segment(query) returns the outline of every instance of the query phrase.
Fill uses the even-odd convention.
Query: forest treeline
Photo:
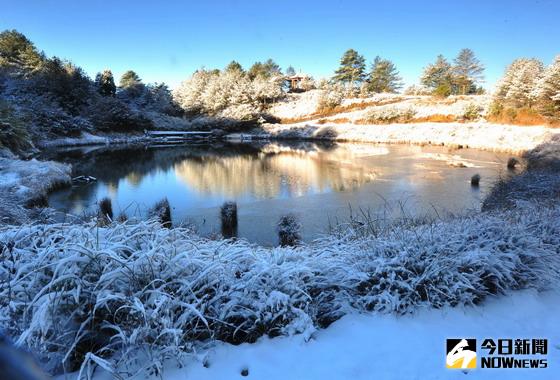
[[[103,70],[91,79],[81,68],[70,61],[56,57],[48,57],[24,35],[15,30],[0,32],[0,145],[16,151],[28,150],[36,140],[60,136],[78,136],[83,133],[130,132],[162,127],[162,123],[178,128],[192,128],[185,120],[208,118],[217,126],[225,128],[253,125],[268,119],[267,110],[273,103],[282,100],[290,90],[288,78],[299,77],[298,91],[322,90],[319,106],[323,108],[334,108],[346,98],[359,97],[367,98],[377,93],[393,93],[402,92],[407,95],[443,96],[483,94],[484,66],[471,49],[462,49],[452,61],[441,55],[425,67],[419,79],[419,84],[404,89],[403,81],[396,66],[391,60],[377,56],[367,66],[365,57],[353,49],[347,50],[342,56],[338,67],[332,77],[318,81],[290,66],[284,70],[272,59],[257,62],[247,69],[234,60],[223,69],[199,69],[172,91],[165,83],[144,83],[136,72],[129,70],[116,80],[109,69]],[[497,85],[488,117],[490,121],[518,123],[544,123],[560,119],[560,55],[547,67],[537,59],[520,58],[511,64]]]

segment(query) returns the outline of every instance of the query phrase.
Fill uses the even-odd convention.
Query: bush
[[[292,214],[289,214],[281,217],[278,223],[278,228],[279,244],[282,246],[295,246],[299,244],[301,240],[301,224],[298,220],[296,216]]]
[[[99,222],[101,225],[105,225],[111,223],[113,219],[113,215],[112,202],[110,198],[109,197],[105,197],[99,201]]]
[[[153,208],[150,211],[150,216],[158,221],[163,227],[170,228],[172,227],[171,207],[167,198],[164,198],[155,204]]]
[[[463,109],[462,119],[468,121],[473,121],[478,119],[481,117],[482,107],[474,103],[470,103]]]
[[[167,229],[154,222],[115,224],[110,228],[98,228],[93,225],[50,224],[0,229],[0,312],[0,327],[24,346],[33,348],[51,372],[72,371],[102,362],[110,372],[116,362],[126,365],[137,354],[150,359],[143,368],[158,367],[166,357],[180,358],[186,352],[193,352],[197,341],[220,340],[233,343],[253,342],[263,335],[275,336],[302,333],[308,338],[316,327],[325,327],[348,312],[372,310],[383,313],[408,314],[423,308],[477,304],[488,296],[523,288],[547,289],[559,286],[560,260],[557,249],[560,244],[560,209],[526,204],[521,208],[507,212],[478,214],[449,221],[411,227],[396,226],[383,230],[375,237],[369,235],[359,238],[355,228],[342,228],[338,236],[329,236],[310,245],[296,248],[261,248],[241,240],[227,243],[198,238],[185,228]]]
[[[364,123],[380,124],[399,123],[404,123],[409,122],[415,118],[416,112],[414,109],[410,108],[386,107],[385,108],[373,109],[365,114]]]
[[[139,131],[153,128],[153,123],[144,116],[139,113],[134,111],[125,103],[121,100],[113,97],[98,97],[96,101],[90,108],[89,112],[91,119],[96,127],[100,130],[105,131],[118,131],[122,132],[131,131]]]
[[[238,223],[237,208],[237,204],[234,202],[226,202],[221,206],[220,211],[221,223],[222,235],[227,238],[234,237],[236,234]]]
[[[319,113],[329,111],[341,105],[344,98],[344,88],[339,85],[328,85],[320,94],[318,101],[317,110],[316,112]]]
[[[471,186],[475,187],[479,187],[481,176],[478,174],[476,174],[471,177]]]
[[[439,85],[434,89],[432,93],[434,96],[444,98],[450,96],[453,92],[451,85],[447,83],[444,83]]]

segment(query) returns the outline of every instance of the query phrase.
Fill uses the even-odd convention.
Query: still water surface
[[[502,172],[509,155],[468,149],[453,150],[443,147],[427,147],[401,145],[289,143],[257,143],[247,144],[222,143],[210,145],[158,146],[141,146],[121,148],[75,148],[48,152],[45,158],[73,163],[73,176],[86,175],[96,177],[98,182],[78,185],[52,193],[49,200],[51,206],[63,212],[77,215],[94,213],[97,201],[107,196],[112,199],[115,215],[123,212],[132,217],[145,217],[148,209],[165,196],[171,204],[174,223],[193,223],[202,235],[215,235],[220,233],[219,208],[223,201],[237,201],[239,219],[238,236],[265,245],[277,244],[276,223],[281,216],[290,213],[296,214],[302,222],[304,240],[311,241],[327,231],[330,224],[348,219],[350,207],[356,212],[361,209],[391,217],[401,216],[403,211],[410,216],[458,213],[479,208],[485,193]],[[470,177],[478,172],[482,177],[480,189],[470,188]]]

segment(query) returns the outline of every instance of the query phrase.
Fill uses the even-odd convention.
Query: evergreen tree
[[[432,94],[440,96],[448,96],[452,94],[456,94],[459,92],[459,88],[454,71],[452,66],[443,55],[438,55],[436,62],[425,67],[421,79],[421,84],[426,87],[432,90]]]
[[[141,95],[144,91],[145,87],[140,78],[134,71],[128,69],[121,77],[119,83],[119,87],[128,95],[133,97],[137,97]]]
[[[282,73],[279,65],[275,63],[272,59],[269,59],[263,63],[261,62],[256,62],[249,70],[247,74],[252,81],[256,78],[268,79],[272,77],[282,75]]]
[[[296,72],[294,68],[290,65],[286,70],[286,76],[295,76],[296,74]]]
[[[484,80],[484,67],[476,57],[474,53],[471,49],[466,48],[461,50],[455,59],[453,69],[456,83],[461,94],[466,94],[475,93],[477,89],[477,84]]]
[[[543,115],[558,118],[560,118],[560,55],[557,56],[552,64],[546,68],[541,79],[536,83],[535,96],[537,100],[538,109]]]
[[[244,73],[244,70],[241,64],[238,62],[234,60],[228,64],[224,70],[226,71],[224,72],[237,72]]]
[[[398,91],[402,86],[402,80],[394,64],[389,60],[383,59],[377,55],[373,62],[366,87],[367,91],[378,93],[386,92],[393,93]]]
[[[14,30],[6,30],[0,33],[0,67],[5,67],[14,68],[24,75],[37,71],[42,65],[45,59],[44,54],[38,52],[33,43],[22,34]]]
[[[96,75],[95,82],[98,92],[103,96],[114,96],[116,92],[116,86],[114,82],[114,78],[111,70],[106,69],[103,72]]]
[[[348,49],[343,55],[340,61],[340,67],[335,72],[333,79],[334,81],[354,86],[359,84],[365,80],[365,58],[352,49]]]
[[[503,105],[514,108],[531,107],[534,103],[537,97],[535,91],[537,83],[541,78],[544,70],[544,66],[539,60],[535,59],[520,58],[514,61],[507,69],[503,77],[498,84],[494,96],[494,100]]]

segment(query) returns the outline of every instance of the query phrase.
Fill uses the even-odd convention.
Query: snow
[[[38,161],[34,159],[28,161],[6,158],[0,158],[0,225],[3,223],[20,223],[29,221],[28,215],[31,211],[23,207],[27,202],[44,196],[48,191],[55,187],[70,183],[70,177],[71,169],[69,165],[48,161]]]
[[[434,115],[450,115],[458,117],[463,115],[467,106],[473,104],[479,107],[484,115],[490,104],[491,97],[486,95],[454,96],[444,99],[438,99],[431,96],[414,96],[398,94],[383,93],[364,98],[346,98],[342,100],[341,106],[350,108],[355,105],[357,109],[338,113],[330,118],[348,118],[354,122],[364,118],[367,113],[374,111],[382,112],[383,110],[394,109],[402,111],[407,110],[413,110],[416,118],[428,117]],[[309,117],[316,113],[321,95],[326,90],[312,90],[307,92],[298,94],[290,94],[283,100],[275,103],[269,111],[270,114],[281,119],[289,119]],[[365,109],[362,105],[368,105]],[[322,118],[317,115],[317,119]]]
[[[335,140],[380,143],[398,143],[444,145],[459,146],[495,151],[503,151],[515,153],[524,152],[548,140],[558,130],[541,126],[534,126],[530,127],[510,125],[493,124],[485,122],[461,123],[442,123],[429,122],[425,123],[374,125],[336,124],[318,124],[310,123],[288,124],[265,124],[263,128],[267,137],[280,138],[298,138],[311,139],[327,130],[331,131],[336,135]]]
[[[560,313],[560,294],[553,292],[539,293],[532,291],[519,291],[504,297],[490,299],[480,307],[450,308],[424,310],[412,315],[397,317],[389,315],[361,314],[347,315],[326,329],[315,332],[309,341],[303,335],[270,339],[262,337],[257,343],[235,346],[220,342],[212,349],[198,352],[195,358],[191,358],[185,367],[179,368],[172,362],[168,362],[162,376],[163,380],[195,379],[200,380],[214,380],[240,378],[240,371],[248,369],[248,378],[257,380],[316,379],[390,380],[413,379],[523,379],[560,379],[560,331],[557,324]],[[548,355],[549,369],[474,369],[465,374],[462,370],[445,369],[445,338],[475,338],[479,340],[487,338],[547,338],[549,342]],[[108,380],[112,377],[100,370],[94,380]]]
[[[79,137],[63,137],[38,142],[39,147],[48,148],[70,146],[104,145],[113,144],[125,144],[145,141],[148,139],[143,135],[135,135],[114,133],[102,136],[91,134],[83,131]]]
[[[298,94],[288,94],[285,100],[274,103],[274,104],[269,111],[271,115],[281,118],[296,118],[306,116],[312,114],[316,111],[319,100],[322,90],[313,90]]]
[[[45,367],[54,372],[76,347],[84,347],[92,336],[110,336],[112,340],[90,354],[91,361],[105,352],[115,353],[114,358],[103,357],[105,367],[132,365],[140,352],[148,352],[151,358],[143,363],[157,369],[166,358],[192,355],[218,340],[234,343],[251,342],[264,335],[311,337],[316,329],[322,328],[346,315],[373,311],[380,320],[441,309],[477,305],[496,294],[507,294],[516,289],[547,290],[557,288],[560,280],[560,206],[545,207],[525,201],[515,210],[478,214],[426,224],[408,221],[384,229],[369,222],[342,225],[333,233],[306,246],[269,248],[259,247],[242,240],[228,241],[202,239],[186,228],[167,229],[153,221],[116,223],[104,229],[93,223],[83,225],[57,224],[0,228],[1,251],[8,252],[0,263],[0,282],[10,283],[0,290],[0,315],[11,315],[13,319],[0,319],[0,325],[20,344],[29,347],[44,360]],[[65,368],[84,369],[92,362],[65,363]]]
[[[469,109],[479,109],[481,117],[487,113],[492,98],[486,95],[454,96],[444,99],[439,99],[428,96],[410,96],[395,94],[379,94],[373,97],[361,99],[357,98],[343,100],[341,107],[357,106],[324,118],[316,114],[318,103],[322,90],[315,90],[304,93],[289,95],[286,100],[275,104],[270,110],[271,114],[282,119],[311,119],[311,120],[289,124],[264,124],[260,137],[303,139],[323,138],[347,141],[381,143],[398,143],[460,146],[496,151],[505,151],[513,153],[524,152],[544,142],[557,132],[556,129],[543,126],[525,126],[494,124],[481,120],[470,122],[424,122],[376,124],[367,121],[370,115],[399,115],[412,114],[414,119],[428,119],[436,114],[461,119]]]

